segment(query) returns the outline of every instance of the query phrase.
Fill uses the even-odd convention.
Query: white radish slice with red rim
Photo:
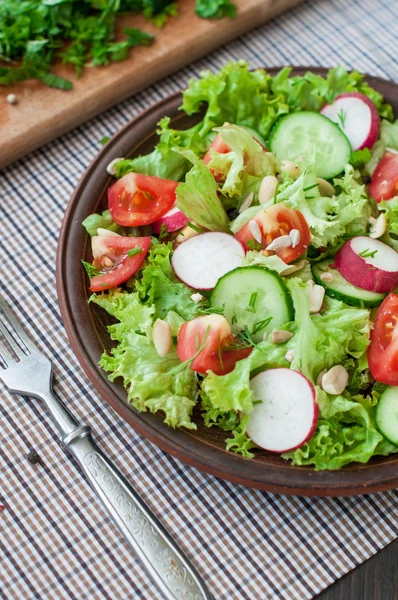
[[[392,248],[379,240],[364,236],[357,236],[346,242],[338,252],[333,261],[340,274],[350,283],[365,290],[376,292],[385,293],[390,292],[398,286],[398,253]]]
[[[380,130],[380,117],[377,109],[374,103],[365,95],[357,92],[350,92],[339,95],[332,105],[326,105],[322,108],[321,113],[339,126],[348,139],[354,151],[358,149],[367,148],[371,148],[378,138]]]
[[[284,368],[277,368],[264,371],[252,378],[250,385],[253,392],[255,401],[262,401],[255,404],[248,416],[246,432],[249,438],[259,447],[272,452],[283,453],[293,450],[303,445],[313,434],[316,428],[318,417],[318,408],[314,386],[306,377],[296,371]]]
[[[161,230],[163,223],[168,232],[172,232],[177,231],[183,228],[186,224],[188,220],[185,214],[175,206],[174,206],[158,220],[152,224],[154,234],[159,234]]]
[[[242,244],[231,235],[219,232],[207,232],[191,238],[179,245],[174,252],[171,260],[173,268],[178,278],[190,287],[197,289],[213,289],[219,278],[235,268],[241,266],[245,252]]]

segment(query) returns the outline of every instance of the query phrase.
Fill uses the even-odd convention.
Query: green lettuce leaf
[[[135,280],[136,289],[142,302],[154,306],[154,319],[158,318],[165,319],[170,311],[172,311],[181,317],[184,321],[192,319],[199,314],[200,308],[191,298],[192,292],[186,285],[178,281],[174,274],[170,261],[172,253],[172,243],[165,244],[153,242],[147,260],[146,266],[142,269],[138,279]]]
[[[322,197],[316,184],[316,175],[313,167],[309,165],[293,183],[288,182],[280,186],[276,201],[283,202],[288,207],[300,210],[303,214],[310,228],[312,235],[311,244],[315,247],[321,247],[335,244],[340,236],[347,235],[356,235],[366,232],[368,218],[370,214],[370,205],[363,186],[356,181],[354,168],[348,164],[345,173],[341,178],[334,179],[334,184],[336,188],[336,195],[332,197]]]
[[[231,62],[224,66],[217,74],[206,71],[202,72],[200,79],[192,79],[183,94],[182,109],[189,115],[199,112],[206,103],[207,108],[199,130],[201,135],[206,135],[213,127],[220,126],[227,122],[242,126],[247,126],[257,131],[263,136],[267,138],[272,126],[280,115],[289,112],[289,106],[271,93],[271,87],[272,77],[262,69],[251,71],[245,61]]]
[[[148,176],[156,176],[163,179],[171,179],[176,181],[180,181],[191,167],[190,161],[181,154],[173,151],[173,148],[189,150],[203,156],[207,148],[207,143],[205,139],[196,132],[196,128],[185,130],[176,130],[169,127],[170,123],[170,119],[166,116],[158,124],[159,128],[158,133],[160,137],[159,143],[151,153],[132,159],[127,159],[119,161],[115,166],[116,170],[116,176],[118,179],[130,172],[136,172]]]
[[[221,187],[221,193],[225,195],[243,197],[252,192],[257,193],[264,176],[275,174],[276,159],[271,153],[267,153],[258,141],[245,128],[230,124],[226,124],[214,130],[221,135],[226,144],[231,148],[231,152],[223,154],[210,149],[211,159],[209,166],[224,182]]]
[[[398,448],[386,441],[376,427],[375,420],[375,409],[379,396],[378,391],[373,391],[369,396],[356,395],[352,396],[346,391],[344,395],[330,396],[318,388],[317,393],[317,398],[320,408],[320,416],[316,431],[310,440],[300,448],[294,451],[284,454],[284,458],[291,459],[294,465],[314,465],[316,469],[338,469],[351,462],[366,463],[373,455],[387,455],[393,452],[398,452]]]
[[[181,151],[184,156],[192,162],[193,166],[187,174],[184,182],[179,184],[176,190],[177,204],[178,208],[190,219],[200,226],[211,231],[229,231],[229,219],[218,195],[218,187],[212,174],[204,162],[197,157],[191,150]]]
[[[101,367],[109,373],[110,382],[121,377],[127,392],[128,400],[138,411],[163,412],[165,423],[173,427],[185,427],[189,429],[196,429],[196,425],[191,420],[191,414],[198,395],[196,374],[189,368],[172,371],[181,364],[174,348],[164,357],[159,357],[152,340],[152,324],[155,317],[155,306],[142,304],[137,293],[130,293],[113,290],[107,294],[93,295],[90,300],[102,307],[117,319],[118,323],[109,326],[108,329],[111,339],[119,343],[109,354],[104,352],[100,360]]]
[[[125,232],[124,228],[120,226],[113,221],[109,210],[104,210],[101,215],[95,213],[88,216],[82,223],[85,228],[87,232],[90,236],[96,236],[98,228],[108,229],[109,230],[120,234],[124,234]]]
[[[384,143],[385,147],[398,151],[398,120],[392,123],[382,118],[380,130],[380,140]]]

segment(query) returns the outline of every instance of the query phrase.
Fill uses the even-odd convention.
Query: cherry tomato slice
[[[266,248],[274,239],[283,235],[288,235],[292,229],[298,230],[300,234],[300,241],[294,248],[290,246],[275,252],[284,262],[289,263],[293,261],[303,254],[308,247],[310,240],[310,231],[306,221],[303,215],[300,211],[288,208],[281,202],[269,207],[265,211],[260,208],[259,212],[253,219],[259,226],[262,238],[261,243],[262,247]],[[244,246],[246,250],[250,250],[248,243],[251,239],[253,244],[255,244],[255,240],[250,230],[249,222],[234,235]]]
[[[174,205],[176,200],[175,191],[179,183],[172,180],[164,180],[154,176],[146,176],[135,173],[128,173],[119,180],[108,189],[108,203],[110,212],[113,220],[118,224],[124,226],[138,226],[150,224],[156,221],[171,209]]]
[[[250,353],[253,347],[247,347],[238,349],[234,348],[228,349],[228,347],[235,343],[230,327],[227,321],[223,316],[214,314],[196,318],[183,324],[179,332],[177,346],[177,352],[182,363],[195,357],[191,364],[192,370],[204,374],[210,370],[219,375],[223,375],[230,372],[234,369],[236,362],[247,357]]]
[[[94,236],[92,239],[93,261],[93,265],[102,273],[90,279],[90,290],[94,292],[103,291],[117,286],[126,281],[139,270],[144,260],[150,245],[151,237],[133,237],[111,236],[107,237]]]
[[[215,138],[204,156],[203,160],[206,165],[209,164],[212,158],[211,153],[211,149],[221,154],[226,154],[231,152],[231,148],[223,141],[221,134],[218,134]],[[223,177],[223,173],[218,172],[214,169],[210,168],[211,173],[212,173],[215,180],[218,181]]]
[[[392,292],[388,295],[380,306],[377,312],[373,328],[370,335],[371,342],[367,353],[369,366],[372,376],[378,381],[387,385],[398,386],[398,295]]]
[[[387,152],[378,164],[373,174],[369,189],[370,195],[378,202],[390,199],[398,194],[398,154]]]

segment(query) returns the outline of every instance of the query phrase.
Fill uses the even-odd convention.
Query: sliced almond
[[[285,359],[290,363],[293,361],[294,357],[294,350],[288,350],[285,355]]]
[[[375,239],[379,238],[386,232],[387,228],[387,221],[386,217],[384,213],[381,213],[376,220],[374,224],[372,224],[370,228],[369,237]]]
[[[250,220],[249,223],[249,229],[252,235],[256,242],[261,243],[262,239],[262,236],[260,228],[258,224],[255,220]]]
[[[286,330],[274,330],[271,335],[271,339],[273,343],[281,343],[285,342],[290,339],[294,336],[294,334]]]
[[[295,248],[300,242],[301,236],[300,231],[296,229],[292,229],[289,234],[291,241],[292,248]]]
[[[154,323],[152,329],[152,337],[155,348],[159,356],[164,357],[170,352],[172,338],[170,325],[165,321],[161,319],[157,319]]]
[[[185,241],[195,236],[199,235],[199,232],[187,225],[188,226],[183,227],[177,236],[176,239],[177,244],[183,243]]]
[[[191,300],[192,298],[193,302],[198,303],[205,298],[204,297],[202,294],[198,293],[195,293],[191,295]]]
[[[329,283],[333,281],[333,274],[329,272],[325,272],[321,274],[320,279],[326,283]]]
[[[280,237],[274,239],[266,248],[267,251],[272,251],[276,252],[284,248],[292,246],[292,241],[289,235],[285,235],[281,236],[278,236]]]
[[[326,180],[321,178],[316,178],[316,182],[318,185],[319,192],[321,196],[326,197],[332,197],[335,193],[335,189],[332,184]]]
[[[275,193],[278,183],[278,179],[274,176],[270,175],[265,177],[264,177],[261,183],[260,188],[258,194],[258,199],[260,204],[264,204],[274,198]]]
[[[322,389],[327,393],[332,395],[336,395],[340,394],[344,391],[348,384],[348,380],[349,378],[347,370],[341,365],[336,365],[330,369],[322,376],[321,385]]]
[[[252,191],[244,200],[239,208],[239,211],[237,212],[241,213],[243,212],[251,206],[254,198],[254,194]]]
[[[309,313],[316,313],[320,311],[323,303],[325,292],[325,287],[318,285],[312,283],[307,289],[307,293],[309,302]]]
[[[301,174],[301,170],[299,166],[295,163],[291,161],[287,160],[283,160],[280,164],[280,172],[284,172],[288,173],[289,176],[293,178],[297,178]]]
[[[116,174],[116,170],[115,165],[120,161],[124,160],[124,158],[120,158],[120,157],[112,160],[108,165],[106,169],[109,175],[114,175]]]

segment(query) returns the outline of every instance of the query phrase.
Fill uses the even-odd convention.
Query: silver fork
[[[62,447],[73,455],[80,465],[93,488],[116,525],[140,558],[154,581],[167,600],[212,600],[210,595],[201,579],[190,562],[183,554],[165,529],[138,494],[95,443],[92,437],[88,426],[80,424],[65,405],[52,392],[52,363],[31,341],[4,299],[0,297],[0,377],[11,392],[26,396],[37,398],[43,401],[61,435]]]

